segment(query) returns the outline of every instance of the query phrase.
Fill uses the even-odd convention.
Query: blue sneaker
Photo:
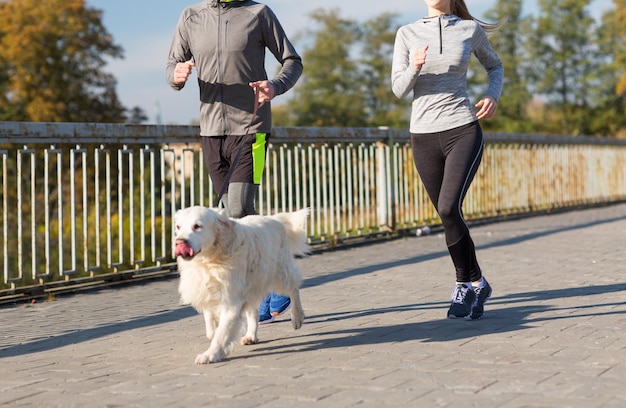
[[[448,317],[453,319],[458,318],[464,318],[472,313],[472,307],[474,304],[476,297],[475,291],[462,284],[457,284],[451,295],[451,305],[448,311]]]
[[[269,310],[271,315],[274,317],[281,315],[290,309],[291,301],[289,297],[276,294],[272,292],[271,297]]]
[[[266,324],[271,323],[274,321],[274,317],[270,312],[270,307],[271,295],[267,295],[262,302],[259,308],[259,324]]]
[[[466,320],[478,320],[482,318],[484,313],[484,305],[491,296],[492,294],[492,288],[484,277],[484,286],[479,288],[475,288],[473,289],[475,293],[476,297],[472,305],[471,312],[468,316],[464,316]]]

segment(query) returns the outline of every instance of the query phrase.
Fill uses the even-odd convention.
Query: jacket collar
[[[248,0],[209,0],[209,5],[212,7],[217,7],[222,4],[222,7],[228,7],[229,5],[233,5],[236,3],[241,3],[246,1]]]

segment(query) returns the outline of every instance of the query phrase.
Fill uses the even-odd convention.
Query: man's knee
[[[228,208],[229,216],[233,218],[241,218],[250,215],[256,214],[255,203],[256,194],[258,187],[257,185],[250,183],[230,183],[228,191]]]

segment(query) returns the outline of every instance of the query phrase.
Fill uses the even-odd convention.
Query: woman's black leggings
[[[482,130],[478,122],[441,132],[422,134],[411,133],[411,141],[415,166],[426,190],[442,221],[445,232],[447,246],[456,270],[456,282],[467,282],[480,280],[482,276],[476,257],[475,248],[462,212],[462,203],[479,166],[483,151],[483,139]]]

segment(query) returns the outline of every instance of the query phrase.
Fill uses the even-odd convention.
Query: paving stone
[[[442,234],[407,238],[326,252],[298,260],[305,278],[301,294],[307,317],[301,331],[292,330],[288,314],[260,328],[260,344],[237,347],[225,362],[203,366],[194,365],[195,356],[207,348],[202,316],[190,308],[178,305],[177,279],[157,280],[131,286],[97,290],[70,296],[59,296],[52,301],[0,307],[0,405],[10,407],[294,407],[429,407],[433,406],[500,407],[624,407],[626,398],[623,388],[626,368],[626,203],[609,206],[472,226],[472,232],[481,265],[494,290],[483,320],[472,322],[445,319],[455,275]]]

